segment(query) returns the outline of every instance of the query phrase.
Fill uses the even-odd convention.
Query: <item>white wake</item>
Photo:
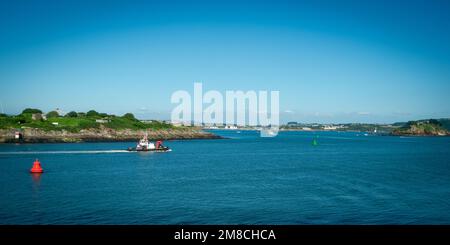
[[[78,151],[74,150],[75,151],[26,151],[6,152],[0,152],[0,155],[13,155],[40,154],[95,154],[114,153],[126,153],[131,151],[123,150],[82,150]]]

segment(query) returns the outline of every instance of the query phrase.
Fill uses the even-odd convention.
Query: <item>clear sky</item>
[[[168,119],[173,106],[170,102],[171,93],[179,89],[193,91],[193,82],[202,82],[205,90],[280,90],[281,121],[318,122],[390,122],[414,119],[450,117],[450,1],[344,1],[142,1],[17,1],[0,1],[0,102],[5,113],[17,113],[26,107],[36,107],[46,111],[58,108],[68,111],[86,111],[93,108],[103,112],[120,114],[131,112],[142,118]]]

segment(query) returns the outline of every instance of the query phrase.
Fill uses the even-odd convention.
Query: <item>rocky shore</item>
[[[450,134],[448,131],[442,130],[430,131],[411,129],[413,130],[395,130],[389,135],[394,136],[450,136]]]
[[[141,138],[147,133],[150,140],[173,140],[178,139],[182,140],[193,139],[221,139],[221,137],[214,134],[197,129],[176,129],[146,130],[132,130],[128,129],[120,130],[115,130],[107,128],[89,129],[84,129],[77,132],[72,132],[64,130],[54,131],[46,131],[41,129],[25,128],[20,131],[22,138],[20,142],[27,143],[64,143],[87,142],[110,142],[131,141],[135,141]],[[0,143],[15,143],[19,142],[15,137],[16,130],[10,129],[0,129]]]

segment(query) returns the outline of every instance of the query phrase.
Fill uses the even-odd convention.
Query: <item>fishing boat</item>
[[[148,136],[146,135],[137,143],[136,147],[130,147],[126,150],[131,151],[135,151],[139,152],[141,151],[148,152],[146,151],[161,152],[167,152],[172,150],[168,147],[162,145],[162,141],[160,140],[156,141],[156,143],[154,143],[148,140]]]

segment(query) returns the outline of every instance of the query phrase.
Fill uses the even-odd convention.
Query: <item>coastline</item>
[[[225,139],[222,137],[211,133],[196,129],[170,129],[148,130],[132,130],[128,129],[120,130],[115,130],[107,128],[93,129],[84,129],[77,132],[72,132],[64,130],[58,131],[47,131],[40,129],[31,128],[21,129],[21,131],[23,138],[19,140],[14,137],[16,130],[12,129],[0,129],[0,143],[70,143],[93,142],[126,142],[139,140],[144,134],[148,134],[149,140],[179,140],[202,139]]]
[[[281,131],[279,132],[332,132],[343,133],[347,132],[360,133],[367,133],[368,135],[385,136],[396,136],[409,137],[407,136],[414,137],[450,137],[450,134],[442,134],[436,133],[437,134],[415,133],[408,133],[392,131],[382,131],[374,133],[374,132],[359,130],[337,130],[317,129],[307,130],[303,129],[295,128],[286,129],[288,128],[283,128],[279,130]],[[216,130],[235,131],[257,131],[257,129],[242,128],[236,129],[210,129],[206,128],[206,130],[210,130],[212,131]]]

